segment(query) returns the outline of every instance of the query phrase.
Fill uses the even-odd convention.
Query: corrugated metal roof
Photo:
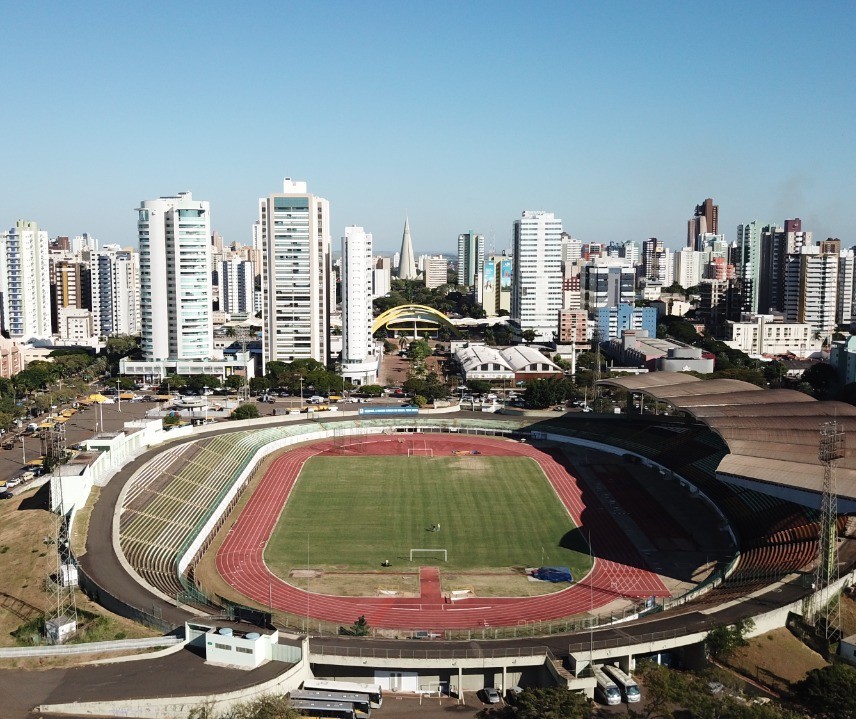
[[[723,379],[702,381],[680,373],[659,372],[646,375],[603,380],[604,384],[622,387],[630,391],[640,391],[685,411],[706,424],[723,438],[730,452],[720,463],[716,471],[770,483],[818,492],[822,490],[824,468],[818,459],[819,431],[822,424],[835,418],[845,433],[856,433],[856,407],[842,402],[819,402],[804,393],[784,389],[766,390],[742,381]],[[845,455],[837,464],[837,489],[840,496],[856,499],[856,445],[849,449],[845,446]]]

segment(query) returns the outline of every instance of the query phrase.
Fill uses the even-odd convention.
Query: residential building
[[[602,307],[597,310],[597,328],[599,341],[606,341],[619,338],[625,330],[646,330],[649,337],[655,337],[657,328],[657,310],[652,307],[636,307],[630,304],[623,303],[616,306]]]
[[[562,267],[563,278],[562,283],[562,308],[574,310],[579,309],[583,306],[582,295],[582,277],[583,265],[580,261],[570,262],[565,261]]]
[[[484,262],[484,236],[470,232],[458,235],[458,251],[457,260],[458,284],[467,287],[475,287]]]
[[[582,241],[572,237],[568,232],[562,232],[562,261],[565,263],[573,263],[581,259],[582,255]]]
[[[673,254],[673,277],[675,282],[685,289],[697,286],[703,277],[704,269],[709,259],[709,253],[703,252],[686,247]]]
[[[707,198],[701,204],[696,206],[693,217],[688,222],[687,247],[699,251],[704,249],[701,237],[706,234],[718,234],[718,205],[713,204],[712,198]]]
[[[667,264],[666,249],[662,241],[657,238],[649,238],[643,242],[642,256],[641,277],[651,281],[666,284]]]
[[[98,336],[107,337],[113,335],[135,335],[141,332],[142,327],[141,312],[141,281],[139,255],[135,250],[129,248],[123,249],[117,245],[105,245],[100,251],[83,251],[82,256],[89,266],[91,307],[93,319],[93,330]]]
[[[731,259],[735,267],[736,276],[741,286],[742,304],[742,311],[757,314],[759,310],[759,291],[761,283],[762,231],[762,225],[756,220],[737,226],[737,237]]]
[[[830,364],[835,368],[838,373],[839,381],[844,385],[856,382],[856,335],[851,335],[846,340],[833,342],[830,353]]]
[[[190,192],[183,192],[175,196],[143,201],[138,209],[139,252],[141,285],[141,349],[145,362],[160,362],[165,360],[196,361],[207,360],[212,357],[213,336],[210,263],[210,209],[209,202],[194,200]]]
[[[24,359],[20,348],[17,343],[0,335],[0,377],[10,378],[24,369]]]
[[[635,301],[635,282],[636,276],[635,269],[624,264],[616,264],[610,261],[585,266],[583,270],[582,288],[584,308],[593,311],[602,307],[617,307],[620,303],[631,304]]]
[[[379,357],[372,334],[373,315],[372,308],[372,286],[373,282],[372,235],[359,226],[346,227],[342,242],[342,265],[341,269],[342,289],[342,324],[343,346],[341,357],[341,371],[344,379],[356,385],[376,384],[378,376]]]
[[[551,341],[557,329],[557,314],[562,304],[562,221],[549,212],[541,211],[524,211],[519,219],[514,222],[513,229],[511,318],[521,331],[534,330],[537,339]]]
[[[230,315],[250,315],[254,313],[254,291],[255,269],[252,262],[242,259],[238,254],[231,254],[219,263],[219,270],[218,274],[220,299],[219,304],[220,309]]]
[[[58,315],[58,336],[60,340],[71,342],[80,345],[92,345],[98,339],[93,330],[92,314],[90,310],[71,306],[59,308]]]
[[[265,367],[269,361],[291,362],[298,359],[314,359],[326,365],[329,358],[329,303],[331,268],[329,218],[329,204],[327,200],[309,193],[306,182],[285,178],[282,192],[260,199],[260,239],[263,251],[262,289],[264,294],[263,306],[263,360]]]
[[[795,355],[803,357],[820,350],[821,342],[814,337],[815,333],[809,323],[782,322],[781,318],[769,315],[757,315],[738,321],[727,321],[728,331],[723,341],[730,346],[751,355]]]
[[[0,292],[2,296],[1,330],[11,339],[26,341],[33,339],[49,339],[52,333],[51,317],[49,257],[47,232],[40,230],[35,222],[19,220],[8,232],[0,234]]]
[[[789,321],[810,324],[814,331],[822,336],[832,335],[836,328],[837,292],[839,254],[835,252],[821,253],[819,246],[801,246],[798,253],[788,255],[785,270],[785,279],[784,318]]]
[[[379,256],[374,259],[372,294],[372,298],[382,297],[389,293],[391,289],[391,275],[392,263],[390,257]]]
[[[423,271],[425,286],[429,288],[433,288],[448,284],[448,272],[449,262],[442,254],[435,256],[425,256],[423,259]]]
[[[63,259],[61,254],[52,252],[50,258],[51,290],[51,305],[52,327],[54,333],[60,333],[59,316],[59,311],[66,308],[83,309],[91,308],[91,290],[90,269],[88,263],[73,259]]]
[[[559,311],[558,325],[559,329],[558,343],[563,344],[567,344],[571,343],[580,344],[587,342],[588,338],[588,311],[581,309],[563,309]]]
[[[401,249],[399,254],[398,271],[398,279],[413,280],[417,279],[417,275],[414,252],[409,223],[409,218],[406,218],[402,238]]]
[[[856,251],[852,249],[839,252],[838,275],[838,280],[836,302],[836,323],[839,327],[843,326],[850,327],[856,320]]]

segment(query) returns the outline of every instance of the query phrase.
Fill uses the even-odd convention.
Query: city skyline
[[[301,178],[330,202],[332,235],[355,223],[373,234],[376,252],[393,253],[400,243],[403,220],[409,216],[415,252],[454,252],[459,233],[483,233],[487,252],[510,248],[513,223],[526,210],[554,212],[574,237],[603,243],[659,237],[669,249],[684,245],[686,224],[699,200],[711,196],[720,207],[720,230],[733,242],[737,226],[756,219],[762,224],[799,216],[816,237],[839,236],[846,247],[856,242],[849,206],[856,152],[849,121],[856,109],[856,92],[841,71],[856,60],[849,38],[856,27],[856,12],[843,2],[822,8],[762,2],[748,7],[732,2],[711,7],[662,4],[657,9],[618,3],[591,8],[548,2],[526,17],[511,3],[434,4],[429,7],[324,3],[302,8],[208,4],[206,11],[154,2],[144,15],[123,7],[15,6],[6,7],[7,25],[32,40],[25,54],[15,42],[4,47],[0,74],[7,98],[20,110],[6,114],[6,171],[0,184],[0,220],[6,230],[19,219],[35,221],[52,236],[89,233],[105,244],[135,245],[139,199],[190,191],[211,203],[211,226],[229,242],[249,244],[258,201],[287,176]]]

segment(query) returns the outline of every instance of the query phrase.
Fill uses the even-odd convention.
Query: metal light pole
[[[120,380],[117,378],[116,382],[117,386],[117,394],[118,410],[121,414],[122,411],[121,406],[121,399]]]

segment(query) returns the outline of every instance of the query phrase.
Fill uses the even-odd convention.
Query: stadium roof
[[[601,380],[602,384],[642,393],[685,412],[707,425],[725,441],[730,453],[723,458],[717,468],[717,473],[818,493],[822,491],[824,468],[818,457],[821,425],[836,419],[846,436],[856,433],[856,407],[842,402],[820,402],[803,393],[786,389],[767,390],[742,381],[725,379],[701,380],[694,376],[672,372],[654,372],[647,374]],[[837,462],[836,482],[839,496],[856,500],[856,446],[845,441],[844,457]]]

